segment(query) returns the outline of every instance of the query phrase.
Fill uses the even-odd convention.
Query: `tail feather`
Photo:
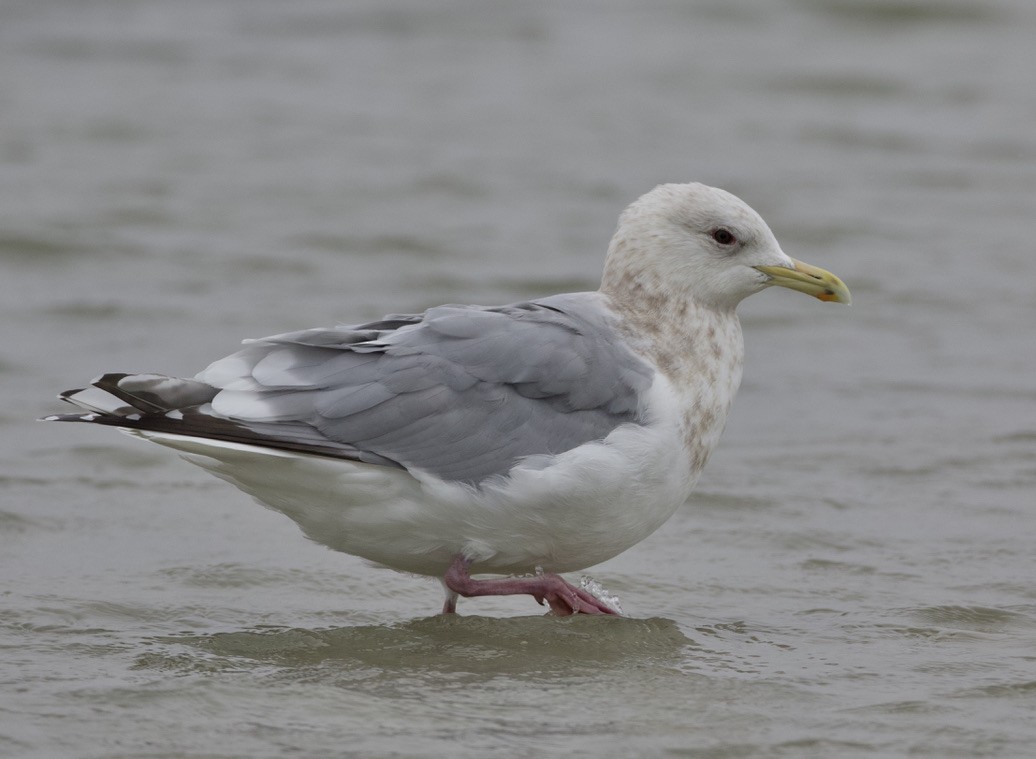
[[[125,417],[140,413],[140,411],[108,391],[95,385],[87,386],[89,387],[65,391],[58,397],[69,403],[92,413],[107,416]]]
[[[88,387],[62,392],[59,398],[82,409],[81,413],[57,414],[44,417],[42,421],[85,422],[144,432],[154,432],[175,436],[209,439],[346,459],[397,467],[402,465],[377,454],[359,449],[349,444],[329,439],[313,426],[303,421],[253,422],[225,417],[214,413],[210,402],[220,390],[200,381],[149,374],[108,373],[97,378]]]
[[[130,422],[138,422],[146,417],[165,416],[178,411],[193,410],[210,401],[219,390],[197,380],[176,378],[153,374],[106,373],[95,379],[87,387],[67,390],[59,394],[60,399],[88,412],[84,414],[58,414],[45,417],[44,421],[85,421],[120,426]]]
[[[94,380],[88,388],[68,391],[58,396],[63,400],[91,410],[122,416],[135,413],[145,414],[164,413],[177,409],[197,406],[211,401],[219,390],[201,381],[150,374],[107,373]]]

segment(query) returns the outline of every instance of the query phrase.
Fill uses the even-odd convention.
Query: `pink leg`
[[[545,574],[529,577],[476,580],[469,575],[471,561],[458,554],[442,579],[448,592],[444,613],[455,612],[457,594],[466,597],[493,595],[531,594],[541,605],[546,602],[556,616],[566,616],[578,613],[618,615],[617,611],[584,590],[570,584],[556,574]]]
[[[446,590],[446,597],[442,611],[443,614],[451,614],[456,612],[456,607],[458,594],[447,587]]]

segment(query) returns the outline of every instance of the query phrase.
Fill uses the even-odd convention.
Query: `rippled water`
[[[1033,234],[1036,203],[1036,7],[1025,0],[806,0],[670,3],[303,2],[11,0],[0,5],[0,632],[0,755],[24,757],[523,756],[1029,756],[1036,739],[1036,361]],[[606,243],[621,207],[657,182],[695,179],[732,189],[763,213],[790,254],[837,271],[854,290],[854,307],[839,309],[779,291],[746,302],[746,378],[723,442],[689,505],[651,539],[591,573],[621,598],[630,619],[546,619],[529,598],[462,601],[460,617],[438,618],[439,584],[378,569],[307,543],[292,524],[161,450],[103,431],[33,423],[56,408],[52,394],[109,370],[191,373],[247,337],[452,302],[497,303],[595,285]]]

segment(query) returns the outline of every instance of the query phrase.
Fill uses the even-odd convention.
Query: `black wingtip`
[[[97,420],[102,415],[95,413],[80,413],[76,414],[53,414],[37,418],[36,421],[45,422],[52,422],[56,421],[63,422],[92,422]]]

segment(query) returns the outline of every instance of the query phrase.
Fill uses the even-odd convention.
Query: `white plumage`
[[[722,190],[691,184],[659,186],[626,209],[611,243],[599,292],[562,295],[496,308],[443,306],[418,315],[394,315],[370,324],[296,332],[248,342],[240,352],[216,362],[192,379],[111,373],[62,397],[90,412],[47,418],[107,424],[168,447],[295,521],[315,542],[392,568],[445,578],[448,612],[458,596],[527,592],[559,613],[614,613],[614,607],[551,574],[476,581],[469,572],[508,574],[578,570],[608,559],[653,533],[685,501],[718,440],[741,376],[743,346],[735,307],[744,297],[776,283],[828,300],[849,302],[848,289],[832,274],[787,258],[762,219],[740,200]]]

